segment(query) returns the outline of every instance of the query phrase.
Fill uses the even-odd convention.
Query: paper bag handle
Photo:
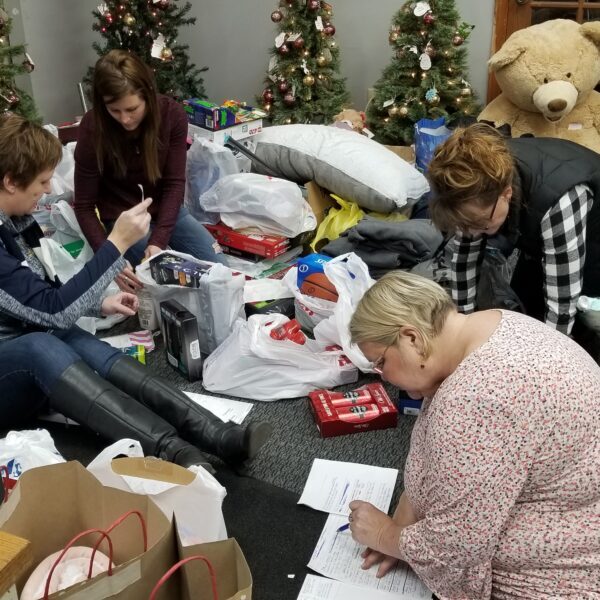
[[[9,484],[10,474],[8,470],[7,466],[2,465],[0,468],[0,505],[8,499],[9,491],[10,487]]]
[[[106,531],[96,528],[92,528],[78,534],[68,542],[52,566],[47,577],[44,592],[43,600],[48,600],[50,585],[52,576],[56,568],[68,550],[76,542],[81,538],[91,533],[98,533],[102,534],[100,541],[106,538],[109,546],[109,564],[107,574],[112,576],[113,548],[112,542]],[[92,571],[92,567],[90,566],[90,570],[88,574],[88,579],[91,578]],[[93,563],[92,559],[90,565],[94,564]]]
[[[148,546],[148,540],[146,523],[140,511],[136,510],[132,510],[125,513],[117,519],[104,530],[106,534],[110,533],[127,518],[134,513],[139,519],[142,531],[144,546],[144,553],[147,552]],[[96,552],[100,544],[103,540],[102,536],[97,542],[93,548],[90,560],[90,566],[88,574],[88,579],[92,577],[93,564]]]
[[[204,556],[198,555],[193,556],[181,560],[171,567],[160,579],[150,593],[149,600],[155,600],[159,591],[162,586],[172,575],[175,572],[183,565],[194,560],[201,560],[205,562],[208,568],[211,578],[211,582],[214,600],[218,600],[218,594],[215,571],[209,559]]]

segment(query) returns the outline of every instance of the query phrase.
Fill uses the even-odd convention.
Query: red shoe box
[[[382,384],[374,383],[363,386],[345,394],[336,393],[325,390],[319,390],[309,393],[310,404],[317,426],[322,437],[330,437],[372,430],[397,427],[398,410],[389,397]]]
[[[289,239],[281,236],[258,234],[244,234],[228,227],[222,223],[215,224],[217,225],[205,224],[206,228],[210,231],[220,245],[250,254],[272,259],[286,252],[290,248],[290,243]]]

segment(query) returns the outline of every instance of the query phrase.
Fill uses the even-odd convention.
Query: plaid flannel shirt
[[[561,197],[557,203],[543,216],[541,223],[541,232],[543,243],[544,290],[546,301],[545,322],[565,334],[570,334],[575,320],[577,301],[581,293],[586,244],[586,222],[593,203],[593,194],[587,185],[577,185]],[[453,249],[451,276],[452,297],[460,312],[471,313],[476,309],[476,298],[479,269],[485,247],[486,234],[476,237],[458,233],[453,240]]]

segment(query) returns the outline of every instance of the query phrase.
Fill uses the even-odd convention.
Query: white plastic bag
[[[213,265],[207,273],[200,278],[200,288],[190,288],[177,285],[158,285],[151,276],[149,261],[147,261],[136,267],[136,274],[144,286],[144,290],[151,296],[154,316],[160,315],[160,302],[173,299],[183,305],[196,317],[198,324],[200,348],[202,353],[209,354],[230,335],[236,320],[244,315],[243,293],[245,280],[243,274],[235,274],[228,268],[218,263]],[[187,254],[169,250],[168,252],[194,262],[202,262]],[[149,322],[153,320],[152,316],[147,315]],[[148,312],[148,305],[144,308]]]
[[[308,338],[303,346],[290,340],[278,340],[271,338],[270,331],[288,322],[288,318],[280,314],[252,315],[247,322],[241,321],[236,322],[233,332],[205,361],[203,367],[203,387],[208,390],[261,401],[267,401],[304,396],[315,389],[328,388],[355,382],[358,375],[356,368],[346,360],[340,348],[328,350],[326,345]]]
[[[10,479],[17,480],[24,471],[37,467],[66,462],[56,448],[53,440],[48,431],[43,429],[35,430],[10,431],[4,439],[0,439],[0,466],[7,466]]]
[[[353,314],[364,293],[376,282],[370,277],[367,265],[355,253],[348,253],[334,258],[324,264],[324,272],[328,279],[335,287],[338,294],[338,299],[332,315],[318,323],[314,330],[314,338],[324,343],[333,343],[342,347],[347,357],[362,371],[371,371],[371,364],[356,345],[350,342],[349,325]]]
[[[302,327],[308,331],[313,331],[315,326],[323,320],[333,315],[336,303],[327,300],[306,295],[301,292],[297,285],[297,267],[293,267],[284,276],[283,281],[294,295],[295,299],[295,315]]]
[[[304,200],[299,186],[292,182],[281,179],[250,173],[225,176],[215,183],[199,200],[204,211],[219,212],[223,223],[234,229],[256,228],[263,233],[293,238],[303,232],[315,230],[317,224],[315,216],[309,204]]]
[[[154,458],[149,458],[144,462],[152,476],[147,478],[116,473],[112,465],[112,460],[119,456],[141,459],[144,455],[141,446],[137,441],[123,438],[102,451],[88,466],[88,470],[104,485],[126,491],[150,496],[167,517],[175,516],[181,541],[184,546],[227,539],[227,533],[222,510],[222,503],[227,492],[209,472],[198,466],[189,469],[196,477],[185,478],[186,483],[178,483],[181,479],[176,472],[178,468],[167,463],[155,462]],[[162,465],[170,466],[168,471],[158,469]]]
[[[198,136],[194,136],[192,144],[188,150],[186,161],[186,177],[185,204],[193,216],[202,223],[217,223],[220,219],[218,211],[212,213],[204,210],[200,205],[200,197],[207,191],[220,179],[228,175],[240,173],[242,165],[241,161],[237,160],[230,149]]]

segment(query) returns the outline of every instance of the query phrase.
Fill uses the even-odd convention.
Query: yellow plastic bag
[[[343,232],[357,224],[362,219],[365,214],[361,208],[356,203],[345,200],[336,195],[330,194],[339,206],[339,208],[333,208],[329,209],[328,213],[317,229],[315,236],[310,246],[313,251],[316,252],[330,241],[337,239]]]

